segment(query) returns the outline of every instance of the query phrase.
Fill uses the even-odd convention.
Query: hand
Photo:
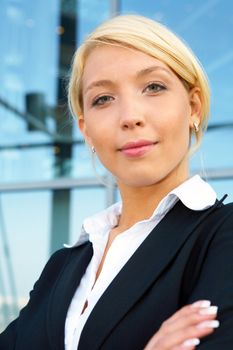
[[[219,326],[219,322],[215,320],[217,313],[217,307],[213,306],[210,306],[210,302],[206,300],[202,300],[186,306],[179,310],[163,323],[158,331],[154,335],[144,349],[145,350],[193,350],[200,343],[199,339],[210,334]]]

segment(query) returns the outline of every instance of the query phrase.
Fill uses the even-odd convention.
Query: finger
[[[218,328],[219,322],[215,320],[210,320],[212,321],[207,321],[201,322],[194,326],[190,326],[177,330],[173,331],[169,331],[166,333],[159,331],[152,337],[145,350],[170,350],[174,347],[181,347],[179,348],[184,349],[188,346],[183,344],[187,341],[195,338],[199,339],[212,333],[217,326]]]
[[[190,310],[190,314],[180,314],[180,316],[172,320],[169,319],[162,324],[161,329],[162,333],[164,332],[162,331],[168,332],[172,332],[176,330],[182,329],[182,328],[197,324],[203,321],[207,321],[216,319],[218,308],[215,306],[210,306],[209,308],[199,309],[194,310],[196,311]]]
[[[157,333],[153,336],[148,344],[147,350],[154,349],[163,350],[167,349],[171,350],[171,347],[178,346],[180,347],[183,342],[189,339],[195,338],[201,338],[213,332],[214,328],[218,327],[218,321],[214,320],[216,317],[217,311],[217,307],[213,306],[210,307],[210,302],[205,300],[196,302],[194,304],[188,305],[177,311],[174,315],[164,322]]]
[[[170,348],[169,350],[193,350],[197,347],[196,346],[200,344],[200,340],[197,338],[191,338],[193,339],[188,339],[184,342],[181,345]]]
[[[174,347],[171,349],[168,350],[192,350],[196,349],[196,346],[188,346],[184,347],[180,346],[175,346],[177,347]]]
[[[192,350],[196,349],[196,346],[176,346],[170,349],[168,350]]]
[[[168,319],[168,322],[171,322],[175,320],[181,316],[184,316],[190,314],[191,312],[195,313],[198,310],[208,308],[210,307],[211,303],[209,300],[200,300],[185,306],[180,309],[175,313]]]

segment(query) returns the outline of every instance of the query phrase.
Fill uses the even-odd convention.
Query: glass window
[[[224,202],[225,204],[231,202],[233,202],[233,179],[229,179],[223,180],[224,179],[221,179],[217,180],[209,180],[208,182],[212,185],[215,190],[217,194],[218,199],[220,199],[226,194],[228,194],[228,196],[225,200]]]
[[[76,189],[72,191],[71,200],[71,227],[70,244],[74,244],[78,240],[81,230],[82,225],[85,218],[89,217],[105,209],[106,207],[106,193],[105,188],[89,188],[84,189]]]
[[[75,121],[68,115],[65,88],[71,60],[74,50],[96,26],[111,16],[116,0],[87,0],[57,1],[6,0],[1,3],[0,16],[0,89],[0,158],[1,188],[7,185],[37,184],[48,180],[68,181],[72,188],[72,181],[80,181],[79,187],[63,193],[65,209],[60,218],[66,224],[67,230],[56,243],[61,246],[65,236],[70,244],[75,243],[79,236],[83,220],[106,207],[114,196],[101,184],[96,184],[96,177],[107,174],[97,160],[93,161],[91,153],[83,142]],[[233,2],[214,0],[210,1],[160,0],[118,0],[120,12],[145,15],[166,24],[187,42],[200,59],[209,77],[212,93],[212,104],[210,122],[210,127],[205,136],[200,150],[191,158],[191,173],[201,173],[215,189],[219,198],[228,193],[227,202],[233,200],[233,91],[232,87],[233,75],[233,44],[231,35],[233,22]],[[26,192],[3,192],[0,197],[0,236],[3,243],[0,247],[0,329],[17,314],[18,307],[23,305],[28,297],[28,293],[52,251],[51,237],[54,233],[54,223],[58,210],[62,210],[62,206],[54,209],[54,192],[49,189]],[[120,199],[119,192],[116,191],[115,199]]]
[[[90,1],[83,0],[79,0],[77,10],[78,8],[78,16],[79,20],[78,31],[78,42],[81,43],[84,39],[91,31],[95,29],[97,25],[98,25],[105,20],[109,18],[110,14],[110,10],[111,0],[104,1],[94,0],[88,0]]]
[[[28,298],[28,294],[39,275],[49,255],[49,246],[51,210],[51,194],[49,190],[42,192],[12,193],[5,193],[0,196],[0,240],[2,243],[0,246],[0,268],[1,272],[0,281],[0,314],[5,317],[0,320],[0,329],[9,321],[15,317],[19,309],[24,305]]]
[[[1,141],[0,146],[0,157],[1,181],[24,181],[50,178],[52,174],[50,167],[53,155],[53,150],[38,146],[44,143],[51,142],[51,134],[54,130],[54,123],[49,121],[49,113],[56,104],[58,65],[58,50],[59,36],[58,32],[59,16],[59,1],[55,0],[48,2],[44,0],[36,3],[29,1],[9,1],[1,3],[0,22],[1,37],[0,42],[1,53],[0,60],[0,83],[1,87],[0,100],[0,118],[5,121],[0,124]],[[35,121],[43,125],[42,129],[36,127],[28,121],[26,113],[30,113]],[[44,117],[48,111],[48,119]]]

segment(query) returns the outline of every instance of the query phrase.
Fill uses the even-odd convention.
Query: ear
[[[200,88],[199,87],[195,87],[191,89],[189,93],[189,97],[191,110],[190,121],[190,128],[193,128],[194,123],[197,123],[199,126],[201,123],[202,105],[202,101],[201,97]]]
[[[85,120],[83,116],[81,115],[80,114],[78,121],[78,125],[79,129],[81,132],[84,138],[86,143],[89,144],[90,147],[93,146],[92,140],[88,133]]]

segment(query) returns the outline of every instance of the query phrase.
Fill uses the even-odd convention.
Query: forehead
[[[138,50],[126,47],[122,47],[114,45],[103,45],[93,49],[90,53],[86,60],[84,67],[83,76],[83,85],[88,84],[91,80],[95,80],[109,78],[114,79],[116,75],[118,76],[127,72],[128,75],[133,74],[148,67],[157,67],[167,71],[171,74],[175,75],[171,69],[163,62],[158,59],[153,57]]]

